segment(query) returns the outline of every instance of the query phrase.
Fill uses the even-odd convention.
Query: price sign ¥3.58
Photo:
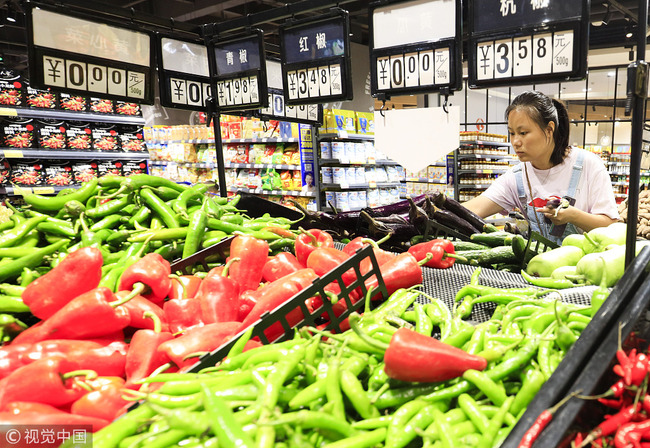
[[[586,60],[588,37],[588,1],[542,0],[476,0],[470,4],[469,81],[470,87],[483,87],[499,85],[528,84],[536,82],[549,82],[584,78],[586,74]]]

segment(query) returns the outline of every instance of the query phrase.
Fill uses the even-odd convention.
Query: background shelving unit
[[[506,136],[502,136],[503,141],[467,140],[461,140],[461,144],[455,152],[456,160],[454,178],[454,196],[456,200],[463,202],[473,198],[489,187],[496,178],[510,169],[511,165],[515,160],[509,153],[510,144],[506,142]]]

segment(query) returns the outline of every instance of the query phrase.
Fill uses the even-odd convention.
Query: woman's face
[[[551,168],[550,158],[554,148],[554,142],[552,137],[555,124],[551,121],[544,131],[530,117],[525,109],[513,109],[508,116],[508,130],[512,146],[520,161],[524,162],[529,161],[536,169],[547,169]]]

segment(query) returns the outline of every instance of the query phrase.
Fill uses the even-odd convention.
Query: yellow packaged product
[[[356,132],[360,134],[374,135],[374,113],[368,112],[355,112]]]

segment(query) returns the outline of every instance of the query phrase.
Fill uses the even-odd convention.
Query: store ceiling
[[[207,0],[110,0],[96,3],[113,10],[136,16],[153,16],[172,23],[182,23],[198,26],[210,23],[219,23],[284,7],[288,4],[297,3],[301,0],[227,0],[223,1]],[[626,37],[627,32],[634,32],[638,21],[638,10],[639,0],[592,0],[590,18],[591,23],[590,36],[590,49],[598,48],[619,47],[632,44],[636,39]],[[5,64],[22,69],[26,68],[26,39],[24,27],[24,16],[18,14],[16,23],[7,22],[7,15],[15,15],[21,9],[19,0],[0,0],[0,52],[5,58]],[[369,1],[360,0],[341,0],[340,6],[350,12],[352,39],[354,43],[368,44],[368,9]],[[265,32],[265,38],[271,49],[278,41],[278,30],[281,20],[260,25]],[[311,11],[305,15],[316,15],[321,11]],[[66,0],[62,0],[57,4],[66,4]]]

